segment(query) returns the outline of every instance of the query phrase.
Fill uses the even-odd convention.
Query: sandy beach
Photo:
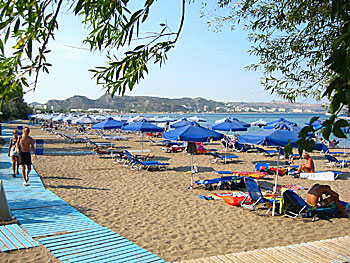
[[[75,208],[103,226],[109,228],[140,246],[170,262],[270,247],[344,236],[350,233],[350,220],[342,218],[304,222],[280,216],[261,216],[243,208],[230,206],[222,200],[204,200],[196,197],[225,191],[210,191],[202,189],[186,190],[190,183],[190,175],[186,173],[190,168],[191,156],[185,153],[163,153],[161,146],[149,145],[145,137],[144,148],[153,152],[155,159],[172,164],[167,171],[133,171],[119,163],[115,163],[109,158],[103,158],[90,154],[75,154],[79,151],[93,151],[84,144],[69,143],[36,127],[31,127],[31,137],[45,139],[44,150],[46,154],[33,161],[35,169],[42,178],[45,186]],[[252,171],[256,162],[267,162],[275,166],[278,157],[270,157],[249,153],[235,153],[239,157],[238,161],[226,164],[210,164],[208,155],[195,155],[194,159],[199,171],[194,180],[219,177],[214,173],[219,170]],[[42,247],[0,254],[0,262],[58,262],[51,254]],[[341,200],[350,202],[350,168],[331,168],[343,172],[335,182],[325,182],[340,195]],[[139,135],[127,134],[127,141],[113,141],[117,148],[133,150],[141,148]],[[294,184],[308,188],[318,182],[285,176],[279,178],[279,184]],[[317,170],[330,170],[324,164],[326,159],[318,153],[311,153]],[[263,186],[272,187],[275,178],[271,175],[258,182]],[[213,142],[205,146],[223,152],[220,142]],[[296,191],[301,197],[306,197],[307,189]],[[101,138],[90,136],[95,141],[106,142]],[[304,160],[296,160],[294,164],[300,164]],[[17,125],[11,124],[6,127],[12,128]]]

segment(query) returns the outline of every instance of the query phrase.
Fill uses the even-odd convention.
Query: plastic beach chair
[[[239,158],[237,155],[228,155],[224,156],[220,155],[216,152],[207,152],[207,154],[211,155],[210,160],[211,163],[216,163],[220,160],[224,162],[225,164],[230,161],[233,161]]]
[[[324,144],[322,146],[321,154],[334,155],[346,155],[346,152],[342,151],[330,151],[328,147]]]
[[[249,196],[254,203],[249,205],[247,204],[246,203],[248,195],[241,203],[241,207],[247,208],[251,210],[255,210],[259,208],[257,207],[262,204],[263,205],[267,208],[266,215],[270,212],[273,206],[273,200],[268,199],[264,198],[264,197],[259,186],[257,181],[256,180],[251,178],[245,177],[244,179],[247,190],[249,194]],[[280,200],[276,200],[276,204],[278,204]]]
[[[301,218],[302,220],[305,218],[312,218],[312,222],[315,220],[316,216],[321,217],[325,217],[339,213],[338,207],[320,208],[314,208],[307,203],[306,201],[293,191],[285,188],[282,192],[282,196],[280,209],[280,213],[286,216],[294,219]]]
[[[247,152],[253,150],[255,150],[255,147],[253,147],[250,145],[246,144],[242,144],[236,141],[233,144],[233,149],[238,152]]]
[[[147,171],[152,168],[159,169],[163,168],[166,169],[167,169],[170,164],[168,163],[164,163],[157,161],[143,161],[137,158],[133,157],[129,151],[125,150],[124,152],[127,157],[128,161],[128,165],[129,165],[131,169],[136,170],[136,169],[139,170],[143,168],[147,170]]]
[[[324,164],[328,167],[332,167],[337,166],[342,168],[346,166],[347,166],[350,161],[348,160],[339,160],[335,157],[329,154],[326,154],[325,157],[327,160],[326,164]]]
[[[279,151],[277,150],[266,150],[260,147],[256,147],[254,148],[258,151],[255,153],[265,155],[272,156],[279,153]],[[283,149],[280,150],[280,155],[283,155],[284,153]]]

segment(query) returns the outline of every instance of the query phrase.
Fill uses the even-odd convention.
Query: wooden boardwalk
[[[350,262],[350,236],[341,237],[319,241],[303,243],[294,245],[282,246],[268,248],[236,253],[229,254],[218,256],[214,256],[196,259],[179,261],[174,263],[250,263],[262,262],[280,263],[284,262],[299,263],[314,263],[312,262],[325,263]]]
[[[16,219],[21,226],[15,225],[0,227],[0,252],[36,246],[40,243],[51,252],[57,258],[64,262],[105,262],[126,262],[130,263],[135,262],[167,262],[154,254],[140,247],[109,229],[101,226],[89,218],[72,207],[66,202],[44,187],[40,177],[33,168],[30,174],[29,186],[23,186],[23,181],[22,176],[12,177],[11,161],[7,155],[8,149],[8,142],[12,132],[6,128],[2,130],[3,136],[7,144],[2,147],[0,155],[0,179],[2,180],[11,213]],[[38,239],[34,241],[33,237]]]

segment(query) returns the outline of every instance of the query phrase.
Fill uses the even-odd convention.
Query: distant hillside
[[[74,96],[64,100],[50,100],[45,104],[49,110],[52,106],[56,110],[61,110],[81,109],[86,110],[94,108],[112,109],[118,111],[128,112],[132,111],[137,112],[183,112],[194,111],[198,112],[207,111],[215,111],[216,108],[225,106],[223,102],[218,102],[201,98],[188,98],[172,99],[143,96],[130,96],[116,97],[112,98],[108,93],[95,100],[90,99],[83,96]]]
[[[62,110],[69,111],[73,109],[89,110],[94,109],[109,109],[118,112],[283,112],[302,111],[323,112],[325,111],[320,104],[307,104],[280,102],[276,102],[274,101],[269,103],[255,102],[219,102],[202,98],[183,98],[173,99],[144,96],[130,96],[116,97],[112,98],[108,93],[95,100],[82,96],[74,96],[64,100],[49,100],[45,105],[46,109]],[[32,103],[31,105],[37,108],[39,103]]]

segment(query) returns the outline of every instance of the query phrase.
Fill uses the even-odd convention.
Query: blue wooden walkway
[[[92,220],[76,210],[63,200],[49,190],[45,188],[37,172],[33,168],[30,174],[29,186],[23,186],[23,180],[21,175],[13,178],[10,158],[8,156],[8,141],[12,135],[10,129],[3,128],[2,135],[6,143],[3,147],[0,154],[0,178],[3,183],[11,213],[30,236],[35,238],[56,257],[64,262],[167,262],[112,231],[99,225]],[[10,243],[4,236],[3,238],[8,244],[16,242],[15,236],[8,233],[7,237],[11,240]],[[37,245],[35,240],[31,239],[33,246]]]

